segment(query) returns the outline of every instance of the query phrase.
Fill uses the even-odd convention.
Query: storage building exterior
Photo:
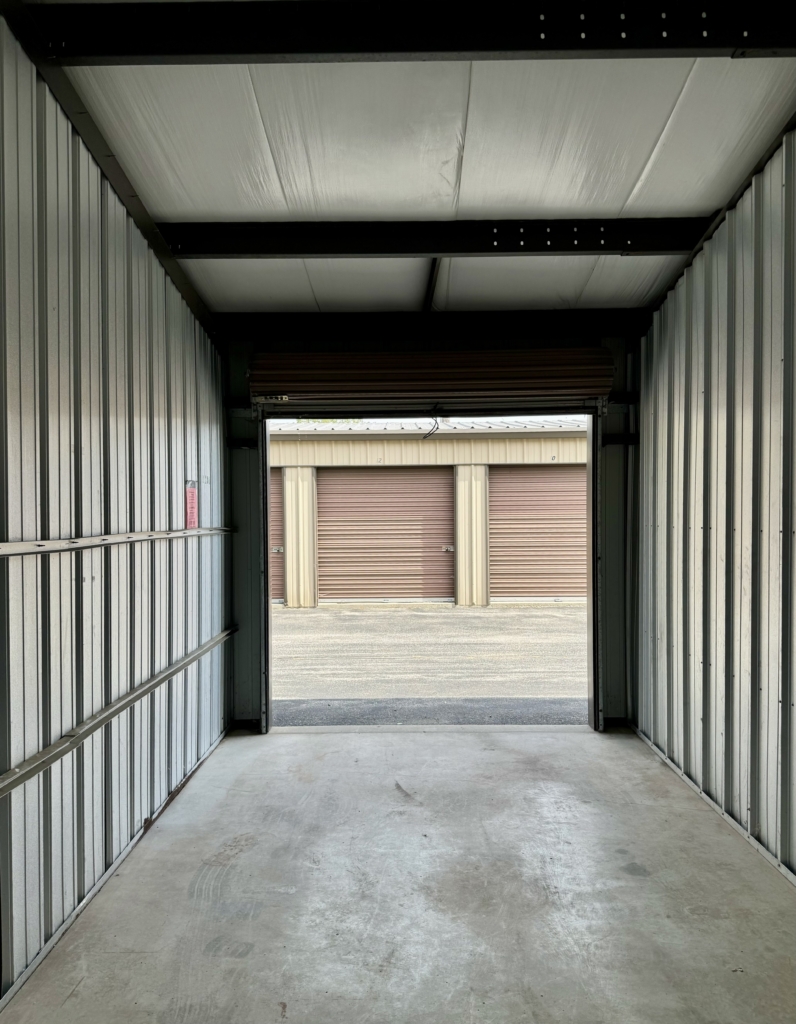
[[[296,557],[307,573],[317,575],[317,586],[303,589],[317,601],[456,601],[461,604],[487,604],[491,600],[586,598],[587,582],[586,427],[582,417],[465,421],[447,419],[434,430],[434,421],[274,422],[271,437],[271,466],[271,491],[272,531],[280,523],[316,524],[316,539],[306,529],[281,536],[290,559],[290,547],[317,550],[317,564],[309,554]],[[284,508],[286,491],[280,474],[299,470],[315,474],[315,489],[302,492],[317,505],[303,514]],[[273,540],[272,599],[297,607],[303,606],[290,586],[285,591],[278,543]],[[484,514],[473,520],[465,503],[472,497],[473,473],[480,479]],[[457,536],[464,551],[474,544],[480,555],[474,560],[456,560]],[[479,574],[479,563],[486,561],[489,569]]]

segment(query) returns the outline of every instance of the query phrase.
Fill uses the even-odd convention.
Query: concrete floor
[[[629,732],[598,736],[581,727],[453,728],[288,731],[265,737],[238,734],[227,739],[149,832],[5,1011],[1,1024],[144,1024],[522,1024],[793,1024],[796,1001],[796,890]]]
[[[445,604],[334,604],[312,609],[290,609],[273,605],[273,697],[278,700],[432,698],[587,698],[587,642],[586,603],[580,603],[496,604],[486,608],[468,608]]]

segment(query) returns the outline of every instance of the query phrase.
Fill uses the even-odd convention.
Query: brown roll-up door
[[[550,597],[585,596],[587,591],[587,481],[585,465],[563,465],[559,466],[492,466],[489,472],[490,597]]]
[[[270,509],[271,513],[269,530],[271,549],[270,558],[271,580],[271,599],[285,600],[284,535],[283,477],[281,468],[272,468],[270,472],[271,496]]]
[[[310,411],[372,410],[438,408],[441,402],[445,408],[514,408],[536,403],[564,405],[607,395],[613,386],[614,362],[609,349],[558,347],[503,351],[497,348],[484,351],[431,352],[415,351],[324,353],[257,353],[250,362],[249,377],[252,397],[266,410],[289,416]]]
[[[454,508],[452,467],[382,468],[378,469],[317,469],[319,599],[323,600],[413,598],[452,598],[454,594]]]

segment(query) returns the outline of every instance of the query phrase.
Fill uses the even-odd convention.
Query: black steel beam
[[[525,255],[551,254],[690,255],[713,220],[713,216],[697,218],[595,219],[543,220],[378,222],[160,223],[157,228],[175,256],[184,259],[221,258],[357,257],[415,257]]]
[[[741,57],[796,55],[796,20],[787,14],[788,5],[668,4],[651,5],[568,2],[521,4],[501,2],[483,6],[412,2],[388,6],[345,0],[253,0],[245,3],[216,0],[209,2],[31,4],[50,62],[63,65],[337,62],[366,61],[604,58],[733,56]]]
[[[456,351],[465,349],[546,347],[551,341],[563,345],[600,345],[602,338],[642,338],[652,324],[652,312],[646,308],[573,310],[473,311],[446,312],[428,316],[421,312],[351,313],[328,313],[320,317],[317,313],[223,313],[214,315],[214,333],[220,349],[284,351],[297,353],[329,351],[346,352],[397,349],[423,351],[430,349]]]

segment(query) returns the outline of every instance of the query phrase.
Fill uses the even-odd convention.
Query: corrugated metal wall
[[[310,436],[301,439],[285,438],[275,431],[271,439],[271,466],[361,467],[435,465],[557,464],[587,463],[587,444],[585,435],[561,437],[518,436],[488,437],[442,437],[386,438],[382,437],[362,438],[319,438]]]
[[[669,295],[641,349],[640,565],[639,680],[636,711],[638,728],[714,802],[780,862],[793,870],[796,865],[794,797],[794,599],[794,370],[794,234],[796,137],[791,134]]]
[[[36,72],[0,19],[0,326],[0,540],[17,541],[184,528],[185,479],[199,481],[199,526],[223,526],[224,479],[219,365],[215,352]],[[224,537],[208,536],[130,544],[73,552],[0,558],[0,773],[36,753],[93,713],[221,631],[225,624]],[[0,800],[0,929],[3,992],[10,986],[222,732],[225,720],[225,650],[221,646],[98,732],[73,754]]]

